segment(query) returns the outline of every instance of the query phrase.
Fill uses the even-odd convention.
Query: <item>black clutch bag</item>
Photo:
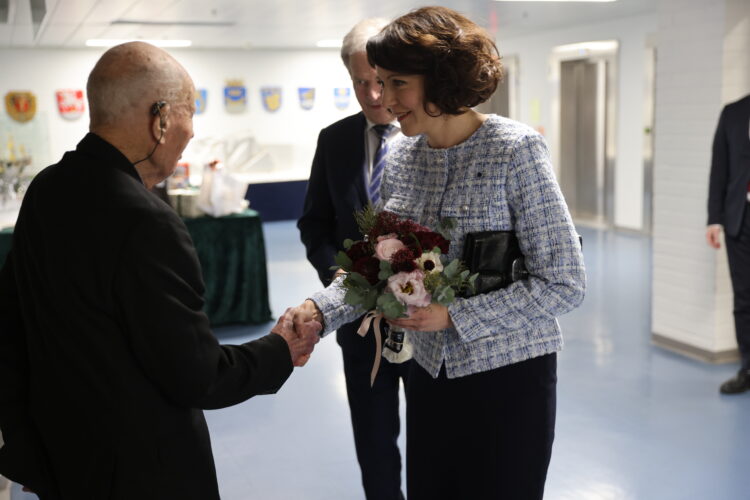
[[[463,261],[472,274],[478,274],[475,284],[474,290],[469,289],[465,291],[464,296],[467,297],[484,293],[506,287],[515,281],[529,277],[525,266],[524,259],[519,247],[517,238],[514,231],[484,231],[468,233],[465,238]]]

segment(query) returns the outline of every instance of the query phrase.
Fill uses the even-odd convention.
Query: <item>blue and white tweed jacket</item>
[[[467,141],[446,149],[431,149],[425,136],[404,139],[391,146],[381,188],[381,207],[433,229],[443,216],[457,219],[448,259],[461,257],[465,233],[490,230],[515,230],[531,277],[494,292],[467,298],[458,298],[448,307],[454,328],[433,332],[408,332],[416,362],[436,378],[444,362],[449,379],[489,370],[561,350],[563,341],[556,317],[577,307],[583,300],[585,288],[585,271],[578,237],[552,169],[546,144],[540,135],[527,126],[496,115],[491,115]],[[343,303],[344,290],[335,282],[326,289],[311,296],[323,314],[327,333],[357,318],[363,312]]]

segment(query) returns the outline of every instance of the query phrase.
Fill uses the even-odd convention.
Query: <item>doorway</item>
[[[518,85],[518,57],[512,55],[502,57],[503,71],[504,75],[502,80],[499,82],[496,90],[489,100],[476,106],[476,110],[481,113],[488,114],[495,114],[513,119],[518,119],[517,89]]]
[[[556,49],[552,61],[558,77],[558,97],[557,101],[559,173],[560,186],[572,215],[576,221],[603,227],[614,226],[614,189],[615,143],[614,125],[616,116],[616,42],[592,42],[588,44],[578,44],[570,48],[564,46]]]
[[[604,187],[607,183],[607,173],[604,167],[603,147],[604,129],[606,121],[606,110],[604,99],[606,88],[600,88],[605,80],[602,73],[606,73],[606,61],[573,60],[561,62],[560,75],[560,131],[561,175],[560,184],[572,215],[577,219],[603,223],[606,218],[607,193]]]

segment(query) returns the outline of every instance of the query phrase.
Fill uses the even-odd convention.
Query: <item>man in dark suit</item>
[[[0,428],[5,442],[0,451],[0,473],[38,493],[41,499],[219,499],[219,495],[208,430],[201,409],[227,407],[256,395],[277,392],[296,365],[304,364],[317,340],[319,323],[293,325],[288,312],[267,336],[239,346],[219,346],[202,311],[204,286],[200,266],[186,227],[174,211],[147,190],[171,174],[192,134],[194,84],[183,68],[165,52],[145,43],[135,42],[113,47],[100,58],[89,77],[87,88],[91,121],[89,134],[58,163],[37,175],[25,196],[14,233],[13,246],[0,275]]]
[[[336,274],[330,267],[335,265],[334,258],[346,238],[357,240],[362,238],[354,218],[354,213],[376,199],[386,145],[400,132],[392,123],[394,118],[380,102],[381,89],[374,68],[369,64],[365,50],[367,39],[381,30],[387,20],[369,19],[359,23],[345,36],[341,52],[342,59],[351,76],[356,97],[363,111],[332,124],[320,132],[313,162],[302,216],[298,224],[307,255],[324,285],[329,285]],[[345,376],[356,450],[367,500],[396,500],[403,497],[401,490],[401,457],[396,443],[400,426],[398,405],[400,378],[405,381],[409,363],[393,364],[383,358],[374,385],[370,388],[370,375],[375,351],[374,336],[371,332],[363,338],[356,334],[360,322],[356,321],[337,330],[337,341],[342,349]]]
[[[750,390],[750,94],[742,99],[726,106],[722,111],[714,138],[708,200],[708,226],[706,235],[708,243],[716,249],[720,248],[720,237],[723,226],[734,296],[734,316],[737,342],[741,356],[741,367],[736,376],[722,384],[720,391],[725,394],[736,394]]]

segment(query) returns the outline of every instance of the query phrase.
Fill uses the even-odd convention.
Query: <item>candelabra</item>
[[[17,154],[15,145],[12,138],[9,137],[4,157],[0,156],[0,205],[4,205],[21,198],[28,184],[28,180],[24,178],[23,174],[25,169],[31,164],[31,157],[26,151],[24,146],[20,144]]]

